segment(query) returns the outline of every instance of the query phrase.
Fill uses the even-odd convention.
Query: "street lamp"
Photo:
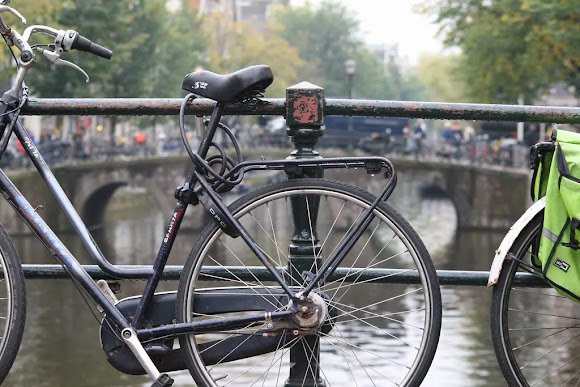
[[[353,59],[347,59],[344,64],[345,66],[345,72],[347,76],[348,84],[348,95],[349,99],[353,99],[353,79],[356,69],[356,61]],[[353,149],[353,141],[352,137],[353,127],[352,116],[349,115],[347,125],[348,125],[347,129],[348,135],[348,149],[351,150]]]
[[[356,61],[353,59],[347,59],[344,64],[345,66],[345,72],[347,76],[348,82],[348,95],[349,99],[353,99],[353,77],[356,71]]]

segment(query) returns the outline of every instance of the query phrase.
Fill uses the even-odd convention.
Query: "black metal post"
[[[319,153],[314,150],[317,140],[323,133],[324,89],[306,82],[287,88],[286,95],[286,119],[288,127],[287,134],[291,137],[296,148],[287,159],[294,159],[320,157]],[[301,275],[302,271],[311,271],[320,266],[319,258],[320,246],[316,231],[316,224],[318,212],[318,198],[295,197],[291,200],[294,224],[294,232],[289,249],[289,268],[294,284],[302,284]],[[285,383],[285,387],[304,386],[325,386],[320,377],[319,363],[320,359],[318,336],[305,336],[291,348],[289,377]],[[312,177],[322,177],[323,173],[322,169],[315,167],[295,173],[289,173],[287,178]]]

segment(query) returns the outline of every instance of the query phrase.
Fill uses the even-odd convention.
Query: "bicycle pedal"
[[[157,380],[150,386],[153,387],[157,387],[172,386],[174,382],[175,381],[166,374],[161,374]]]

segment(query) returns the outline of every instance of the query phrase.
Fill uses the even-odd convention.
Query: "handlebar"
[[[112,57],[113,53],[110,49],[93,42],[87,38],[72,30],[65,31],[42,25],[34,25],[26,28],[22,36],[16,31],[5,24],[4,20],[0,16],[0,33],[7,39],[8,43],[17,46],[21,52],[21,58],[25,63],[33,59],[32,50],[28,42],[33,33],[40,33],[54,37],[55,52],[60,56],[60,53],[74,49],[91,53],[109,60]],[[4,12],[9,12],[19,17],[25,23],[25,19],[14,9],[5,5],[0,5],[0,14]]]
[[[95,43],[78,33],[77,32],[71,45],[71,49],[88,52],[103,58],[108,59],[112,57],[113,53],[110,49]],[[70,37],[71,33],[67,31],[67,35]]]
[[[9,46],[16,46],[20,51],[20,56],[18,60],[17,73],[12,81],[11,88],[3,94],[1,98],[2,102],[15,106],[24,102],[23,94],[26,88],[24,84],[25,75],[35,62],[34,50],[39,52],[54,65],[71,67],[82,73],[88,82],[89,78],[85,71],[74,63],[60,58],[62,53],[74,49],[87,52],[108,59],[112,57],[112,50],[95,43],[73,30],[66,31],[43,25],[33,25],[26,28],[22,35],[6,24],[0,15],[0,33]],[[31,45],[28,42],[33,34],[41,34],[50,36],[54,39],[54,43],[49,45],[48,49],[42,48],[48,45]],[[14,9],[6,5],[9,0],[0,0],[0,14],[7,12],[19,17],[23,23],[27,23],[24,17]]]

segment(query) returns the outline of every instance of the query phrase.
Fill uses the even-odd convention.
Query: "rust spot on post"
[[[316,124],[319,120],[319,99],[315,96],[309,96],[303,95],[297,97],[293,102],[293,119],[296,124]]]

